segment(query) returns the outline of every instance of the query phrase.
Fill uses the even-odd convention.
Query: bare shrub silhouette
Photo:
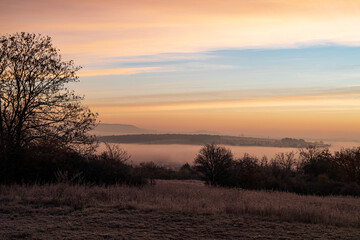
[[[128,152],[119,146],[114,144],[105,143],[106,149],[107,150],[101,153],[101,157],[104,159],[113,159],[118,161],[122,163],[124,163],[128,160],[129,160],[131,156],[128,153]]]
[[[295,157],[295,152],[293,151],[285,153],[277,153],[274,158],[274,163],[279,165],[282,168],[288,171],[291,171],[296,169],[297,167],[297,160]]]

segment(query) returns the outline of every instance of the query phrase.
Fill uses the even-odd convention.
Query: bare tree
[[[279,153],[275,154],[275,156],[273,160],[273,164],[279,165],[283,170],[292,171],[296,169],[297,159],[296,161],[295,154],[297,154],[293,151],[285,153]]]
[[[332,162],[336,168],[340,170],[344,173],[342,177],[347,181],[349,181],[356,182],[360,184],[360,147],[355,147],[350,149],[350,148],[346,149],[342,148],[340,151],[336,151]]]
[[[0,138],[1,156],[6,157],[7,153],[17,151],[28,148],[37,144],[46,142],[57,143],[70,148],[84,144],[91,144],[95,138],[86,133],[95,126],[97,115],[91,112],[88,108],[81,105],[83,97],[77,96],[74,92],[67,89],[65,84],[78,81],[76,74],[80,67],[74,65],[73,61],[63,61],[57,49],[52,44],[50,37],[27,33],[17,33],[12,35],[0,36]]]
[[[233,162],[233,155],[230,150],[220,146],[213,144],[208,144],[201,148],[199,154],[195,158],[195,169],[203,174],[205,179],[206,183],[212,185],[219,185],[227,176],[229,169]]]

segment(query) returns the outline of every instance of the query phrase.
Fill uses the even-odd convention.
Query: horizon
[[[85,96],[85,104],[98,113],[100,122],[119,124],[125,123],[142,128],[167,132],[192,132],[202,130],[232,135],[259,136],[276,138],[287,137],[310,139],[337,139],[360,140],[360,129],[358,125],[360,118],[360,34],[356,28],[360,23],[360,3],[356,1],[325,0],[293,2],[283,0],[227,1],[214,0],[210,1],[120,1],[50,1],[36,0],[32,1],[2,0],[0,4],[0,34],[4,35],[22,31],[49,35],[64,58],[84,67],[78,72],[80,82],[68,85],[75,92]]]
[[[298,139],[312,142],[319,142],[323,141],[326,145],[328,142],[331,146],[334,142],[340,149],[341,145],[345,143],[346,147],[351,147],[358,142],[360,142],[360,140],[356,139],[348,138],[313,138],[299,137],[287,136],[287,135],[275,137],[273,136],[260,135],[256,135],[234,134],[221,132],[211,131],[205,129],[201,129],[190,131],[163,131],[155,129],[146,129],[139,126],[134,125],[130,124],[114,123],[98,123],[98,125],[90,132],[98,137],[112,136],[123,135],[144,135],[151,134],[149,135],[157,134],[161,135],[165,134],[194,135],[205,135],[228,136],[236,137],[253,138],[279,139],[289,138]],[[112,125],[116,128],[109,129],[103,130],[105,129],[100,130],[97,128],[101,125]],[[133,129],[128,130],[129,127]],[[123,129],[124,126],[127,129]]]

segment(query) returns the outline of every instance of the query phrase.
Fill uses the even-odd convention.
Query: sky
[[[85,95],[84,104],[99,114],[99,120],[103,123],[132,124],[142,128],[173,132],[185,132],[205,130],[232,135],[311,138],[316,139],[360,139],[360,0],[304,0],[300,1],[278,0],[79,0],[0,0],[0,36],[17,32],[28,32],[51,36],[54,44],[59,50],[64,60],[74,60],[75,64],[84,67],[78,72],[80,82],[70,85],[78,94]]]

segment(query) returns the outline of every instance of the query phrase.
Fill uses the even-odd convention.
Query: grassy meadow
[[[99,239],[103,231],[111,231],[105,238],[118,239],[156,239],[160,236],[164,239],[181,239],[175,236],[185,236],[188,229],[180,224],[189,223],[189,227],[195,228],[200,222],[206,225],[197,227],[217,229],[215,235],[205,231],[201,238],[208,239],[234,239],[239,237],[250,238],[255,237],[249,234],[250,228],[258,228],[257,234],[273,238],[295,239],[294,235],[300,238],[355,239],[360,233],[360,199],[356,197],[334,196],[321,197],[317,196],[304,196],[291,193],[271,191],[254,191],[231,188],[208,187],[199,181],[157,180],[155,185],[146,185],[140,188],[134,187],[115,185],[109,187],[71,184],[65,182],[46,185],[20,185],[0,186],[0,235],[6,239],[45,239],[50,236],[52,231],[60,239],[64,239],[70,236],[74,239]],[[281,236],[268,230],[288,226],[288,231],[281,230]],[[60,219],[67,219],[68,223],[73,222],[77,227],[64,226]],[[153,227],[146,227],[148,218],[154,218],[151,223]],[[92,229],[102,227],[106,229],[96,229],[97,235],[91,235]],[[198,239],[197,232],[194,228],[193,235],[188,237]],[[175,221],[168,225],[164,225],[164,221]],[[131,221],[131,226],[121,224]],[[226,227],[231,221],[231,231]],[[237,222],[243,227],[234,227]],[[108,229],[115,224],[118,228]],[[138,228],[144,228],[142,232],[138,232]]]

